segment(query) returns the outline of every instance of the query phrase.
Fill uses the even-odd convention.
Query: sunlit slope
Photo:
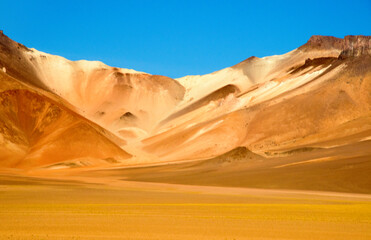
[[[71,61],[59,56],[52,55],[28,48],[13,41],[3,34],[0,34],[0,68],[5,67],[7,73],[19,80],[36,86],[60,96],[74,106],[79,113],[113,132],[122,138],[128,140],[144,138],[150,135],[157,122],[167,115],[183,97],[184,89],[178,82],[168,77],[148,74],[129,69],[111,67],[97,61]]]
[[[361,141],[371,136],[371,76],[370,37],[348,37],[344,39],[315,36],[310,39],[307,44],[285,55],[262,58],[251,58],[235,66],[205,76],[192,76],[178,79],[186,88],[185,101],[178,105],[179,111],[165,119],[159,127],[159,134],[143,141],[145,150],[168,160],[204,159],[222,154],[239,146],[244,146],[254,152],[267,157],[280,152],[307,146],[318,146],[327,147]]]
[[[48,166],[57,163],[62,163],[58,167],[70,166],[89,165],[95,166],[119,163],[131,156],[106,137],[110,136],[105,130],[68,109],[60,103],[42,94],[42,91],[35,92],[32,88],[18,82],[1,71],[0,78],[0,166],[11,168],[27,168]]]
[[[218,156],[238,147],[245,147],[254,153],[266,157],[279,156],[285,152],[308,147],[317,147],[326,148],[365,141],[371,137],[371,36],[347,36],[343,39],[323,36],[312,36],[305,45],[285,54],[261,58],[251,57],[233,66],[202,76],[186,76],[176,80],[163,76],[152,75],[134,70],[111,67],[96,61],[70,61],[62,57],[52,55],[28,48],[0,34],[0,68],[4,74],[32,87],[35,94],[40,94],[56,101],[62,100],[65,109],[92,121],[112,135],[107,138],[134,157],[129,161],[120,162],[124,164],[137,165],[207,159]],[[40,113],[33,113],[32,117],[38,118]]]

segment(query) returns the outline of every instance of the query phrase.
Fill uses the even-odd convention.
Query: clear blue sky
[[[233,65],[253,55],[259,57],[285,53],[303,44],[313,35],[329,35],[340,37],[351,34],[371,35],[371,0],[333,1],[299,1],[219,1],[215,0],[205,1],[180,0],[166,1],[107,1],[82,0],[44,1],[32,1],[0,0],[0,28],[11,38],[26,45],[48,53],[60,55],[72,60],[86,59],[91,60],[99,60],[111,66],[130,68],[150,73],[176,77],[192,74],[204,74]]]

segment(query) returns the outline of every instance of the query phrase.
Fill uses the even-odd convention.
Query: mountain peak
[[[371,54],[371,36],[357,35],[348,35],[343,38],[339,38],[331,36],[313,35],[308,41],[307,43],[298,48],[301,50],[307,51],[314,50],[324,50],[337,49],[342,52],[338,55],[342,57],[347,56],[357,56],[367,54]]]
[[[315,48],[326,48],[324,49],[333,48],[341,48],[343,44],[344,39],[339,38],[331,36],[314,35],[312,36],[311,36],[307,43],[304,46]]]

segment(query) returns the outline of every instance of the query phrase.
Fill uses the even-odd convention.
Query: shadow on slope
[[[97,159],[104,163],[106,159],[114,158],[120,161],[131,156],[125,152],[105,136],[107,134],[105,130],[70,110],[61,104],[19,83],[1,71],[0,79],[0,167],[17,168],[23,168],[38,167],[74,159],[86,160],[87,164],[98,164]]]
[[[371,157],[371,141],[364,141],[348,145],[325,149],[297,149],[293,154],[289,156],[270,158],[265,158],[251,152],[247,148],[240,147],[218,157],[203,161],[174,164],[150,167],[119,169],[94,172],[94,175],[106,175],[121,177],[125,180],[172,183],[198,185],[243,187],[277,189],[292,189],[348,192],[371,193],[371,183],[369,180],[369,174],[371,171],[371,162],[369,161]]]

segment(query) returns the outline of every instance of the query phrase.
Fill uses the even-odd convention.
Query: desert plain
[[[292,239],[371,240],[371,36],[347,36],[343,39],[327,36],[313,36],[303,45],[285,54],[259,58],[253,56],[233,66],[205,75],[186,76],[176,79],[122,68],[110,67],[99,61],[71,61],[59,56],[44,53],[16,42],[0,32],[0,240],[93,239],[193,239],[248,240]]]
[[[0,233],[1,239],[161,239],[301,239],[371,239],[371,195],[360,194],[306,191],[254,189],[248,188],[221,187],[137,182],[109,179],[109,183],[92,183],[77,181],[50,180],[34,178],[6,177],[2,175],[0,193]]]

